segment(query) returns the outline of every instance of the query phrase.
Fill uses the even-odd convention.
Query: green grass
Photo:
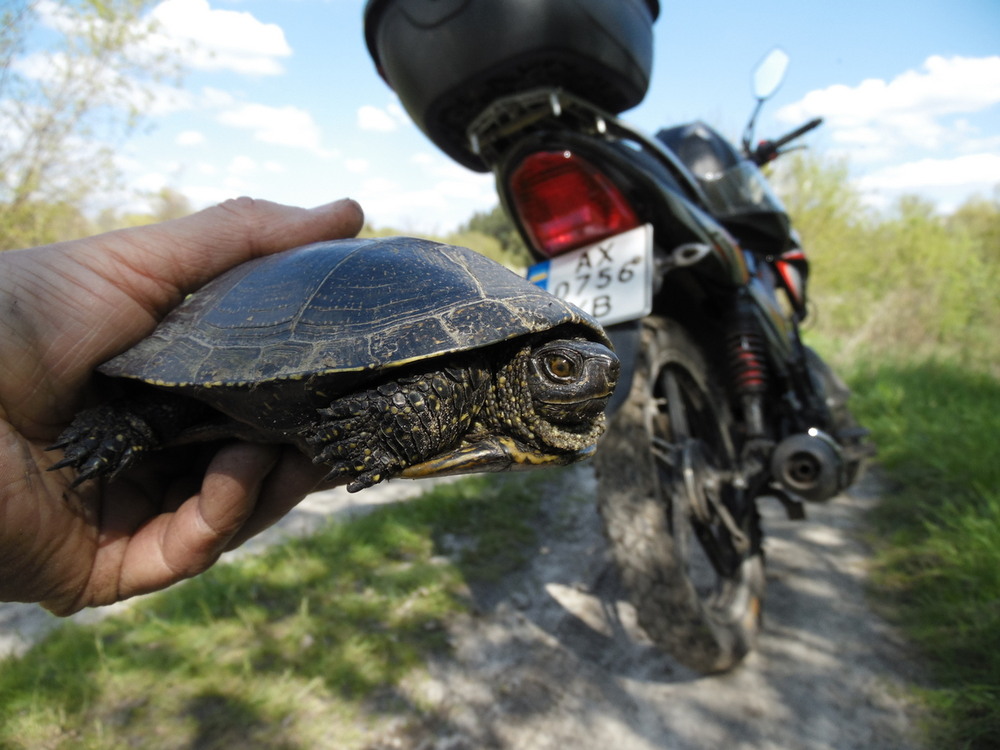
[[[379,722],[397,716],[421,717],[421,707],[399,687],[433,655],[448,648],[443,622],[469,606],[468,582],[496,580],[521,566],[532,548],[544,485],[554,475],[542,474],[471,478],[438,487],[418,499],[344,523],[333,523],[313,536],[271,548],[259,555],[224,565],[92,626],[65,625],[23,655],[0,662],[0,748],[107,748],[130,747],[267,748],[362,747]]]
[[[926,728],[932,747],[965,748],[1000,748],[1000,460],[995,443],[1000,435],[1000,381],[987,374],[977,374],[949,363],[896,363],[884,362],[857,370],[852,379],[857,417],[872,430],[879,449],[879,459],[894,485],[872,518],[878,555],[874,578],[878,601],[889,601],[888,615],[900,625],[927,660],[934,687],[919,691],[929,715]]]

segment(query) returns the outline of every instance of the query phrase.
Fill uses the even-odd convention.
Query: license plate
[[[647,316],[652,310],[652,226],[648,224],[537,264],[528,268],[527,279],[545,290],[576,305],[594,317],[603,326]]]

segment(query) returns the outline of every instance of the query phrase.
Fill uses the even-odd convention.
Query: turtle
[[[409,478],[567,464],[590,455],[605,426],[605,409],[619,375],[619,363],[601,326],[585,312],[539,288],[499,264],[467,248],[409,237],[325,241],[256,259],[230,269],[184,299],[146,338],[98,367],[99,378],[117,391],[114,397],[78,413],[50,449],[64,451],[51,469],[75,468],[73,486],[102,477],[110,481],[147,452],[180,444],[228,438],[295,445],[316,463],[328,466],[327,481],[346,480],[352,493],[398,475]]]

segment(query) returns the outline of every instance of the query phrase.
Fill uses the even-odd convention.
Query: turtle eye
[[[567,380],[576,376],[576,367],[574,362],[568,358],[560,354],[551,354],[545,358],[545,364],[548,374],[555,379],[562,380]]]

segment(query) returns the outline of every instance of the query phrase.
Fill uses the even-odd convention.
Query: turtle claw
[[[347,486],[347,492],[354,493],[369,488],[389,477],[383,474],[378,468],[365,471],[365,467],[341,463],[333,467],[325,476],[323,481],[330,482],[345,478],[354,478]]]
[[[380,445],[376,435],[351,419],[337,420],[330,419],[332,410],[323,409],[320,414],[328,420],[305,437],[306,441],[313,451],[313,464],[326,464],[331,468],[323,480],[330,481],[346,478],[354,479],[346,488],[352,493],[368,488],[399,473],[403,466],[399,459]]]
[[[51,446],[46,450],[52,450],[68,445],[72,447],[71,451],[67,452],[61,460],[48,467],[48,472],[71,467],[76,469],[76,475],[69,485],[72,490],[84,482],[97,477],[106,472],[108,460],[102,456],[89,454],[80,445],[65,444]]]
[[[323,445],[313,459],[313,464],[326,464],[331,468],[323,480],[328,482],[346,478],[354,479],[347,487],[348,491],[353,493],[370,487],[399,473],[401,466],[396,466],[399,462],[391,454],[367,449],[353,440]]]
[[[80,412],[71,424],[47,450],[63,449],[63,457],[47,469],[53,471],[65,468],[74,468],[78,474],[69,485],[73,489],[86,481],[104,476],[112,479],[133,463],[141,453],[156,444],[155,436],[147,424],[137,416],[108,405]]]

